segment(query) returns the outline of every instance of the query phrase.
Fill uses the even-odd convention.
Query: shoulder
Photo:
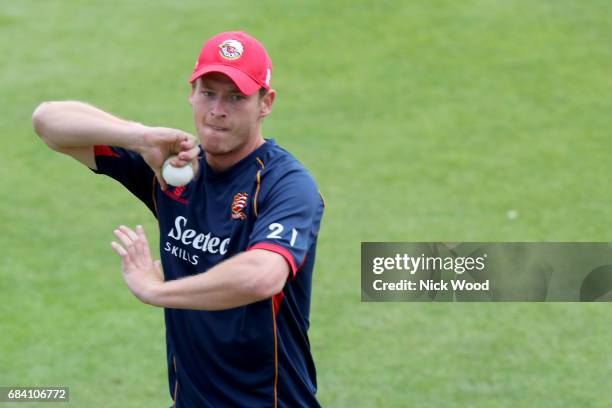
[[[305,194],[312,193],[318,195],[318,187],[313,177],[303,164],[292,154],[280,146],[272,142],[272,144],[261,157],[260,170],[262,192],[271,191],[281,189],[285,190],[290,187],[291,190],[297,189]]]

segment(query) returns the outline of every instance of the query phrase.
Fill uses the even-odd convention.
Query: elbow
[[[257,301],[269,298],[281,292],[286,282],[288,274],[284,269],[275,270],[275,268],[261,267],[254,275],[247,285],[246,289],[250,296]]]
[[[51,148],[55,150],[57,148],[50,138],[50,133],[49,126],[53,112],[58,102],[43,102],[37,106],[32,115],[32,122],[35,133]]]
[[[35,132],[41,137],[43,137],[45,125],[49,113],[51,102],[43,102],[37,106],[32,115],[32,122]]]
[[[278,281],[272,281],[269,279],[262,279],[258,284],[253,287],[251,293],[253,297],[259,300],[267,299],[281,292],[284,286],[285,281],[276,280]]]

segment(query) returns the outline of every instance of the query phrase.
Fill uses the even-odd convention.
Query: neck
[[[206,152],[205,157],[208,164],[215,172],[221,172],[226,170],[250,154],[266,142],[260,134],[258,137],[254,138],[242,147],[240,150],[226,154],[220,155],[216,155]]]

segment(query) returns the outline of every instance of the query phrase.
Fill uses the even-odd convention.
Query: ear
[[[192,88],[190,93],[188,97],[188,101],[191,106],[193,106],[194,97],[197,90],[198,83],[201,81],[198,79],[193,83],[191,84]]]
[[[276,94],[275,90],[270,88],[266,94],[261,98],[260,105],[260,118],[263,118],[269,115],[272,111],[272,106],[275,99]]]
[[[190,105],[193,106],[193,99],[195,95],[196,91],[196,87],[195,84],[192,84],[191,87],[191,92],[189,92],[189,96],[187,97],[187,101],[188,99]]]

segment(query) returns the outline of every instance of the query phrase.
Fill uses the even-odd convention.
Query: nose
[[[212,117],[225,117],[227,116],[226,112],[223,107],[222,104],[221,98],[217,98],[213,103],[210,113]]]

